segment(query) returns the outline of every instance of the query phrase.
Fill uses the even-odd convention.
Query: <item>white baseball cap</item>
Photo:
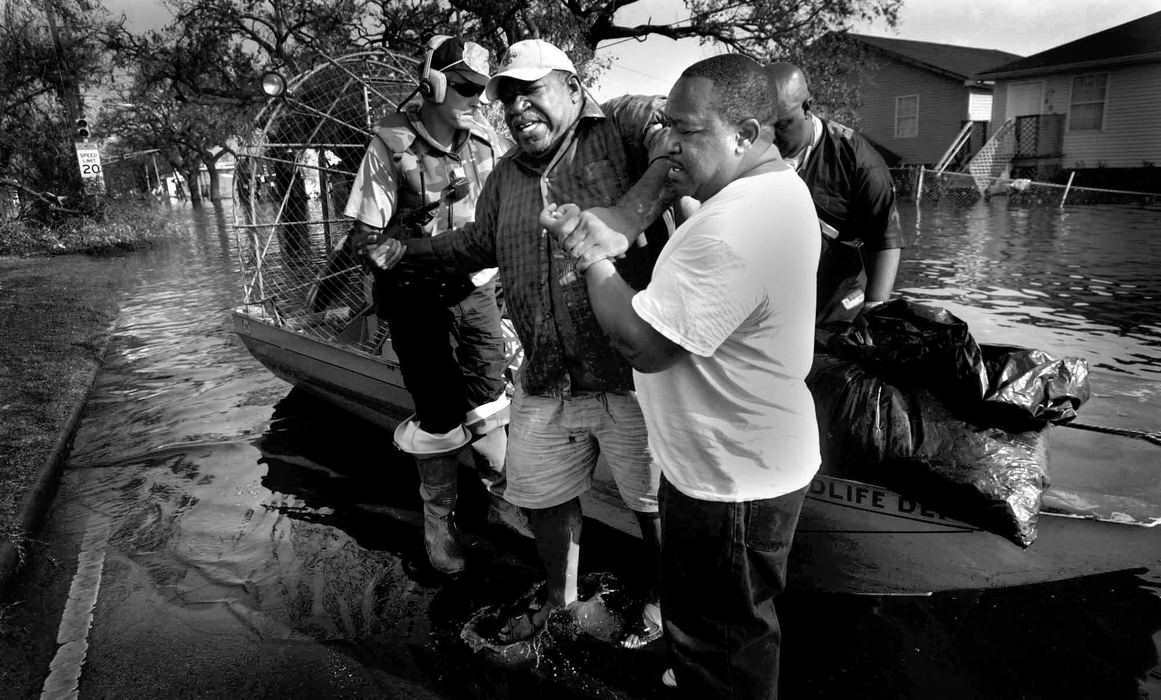
[[[498,98],[497,90],[500,79],[507,78],[528,82],[539,80],[554,70],[563,70],[575,75],[576,70],[572,62],[562,50],[547,42],[537,39],[530,39],[520,41],[510,46],[502,61],[501,70],[489,79],[485,93],[490,102]]]

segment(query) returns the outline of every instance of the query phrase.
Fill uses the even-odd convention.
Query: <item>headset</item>
[[[418,91],[423,98],[436,104],[440,104],[445,100],[447,89],[447,78],[440,69],[433,69],[431,64],[434,52],[446,41],[453,37],[446,35],[435,35],[428,41],[421,70]]]

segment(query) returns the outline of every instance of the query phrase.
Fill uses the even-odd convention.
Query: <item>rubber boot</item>
[[[454,574],[463,570],[466,564],[463,553],[459,534],[454,521],[454,510],[457,499],[458,456],[454,454],[416,457],[420,482],[420,495],[424,504],[424,542],[429,561],[436,570],[445,574]]]

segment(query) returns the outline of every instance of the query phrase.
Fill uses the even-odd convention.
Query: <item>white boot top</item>
[[[420,428],[414,414],[398,425],[394,433],[394,442],[397,448],[412,455],[433,455],[456,451],[468,444],[472,436],[464,426],[460,425],[445,433],[430,433]]]

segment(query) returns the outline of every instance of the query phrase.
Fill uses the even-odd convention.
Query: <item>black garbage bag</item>
[[[944,309],[898,299],[859,316],[854,323],[821,327],[816,336],[818,347],[829,354],[857,361],[886,377],[907,386],[921,385],[940,395],[962,413],[985,424],[1018,429],[1026,422],[1066,422],[1075,418],[1078,408],[1090,397],[1088,364],[1081,358],[1058,359],[1040,350],[998,345],[982,346],[976,343],[965,322]]]
[[[990,387],[981,349],[972,336],[966,323],[945,309],[920,305],[904,299],[896,299],[871,311],[860,314],[853,323],[824,326],[816,334],[816,343],[821,350],[836,356],[860,362],[885,376],[899,378],[909,385],[918,384],[928,388],[952,402],[973,402],[983,398]]]
[[[955,413],[947,402],[924,386],[896,384],[872,369],[849,360],[817,353],[807,382],[814,396],[819,424],[824,472],[886,486],[949,515],[996,533],[1026,548],[1034,542],[1042,495],[1049,485],[1047,470],[1047,430],[1044,424],[1017,432],[975,422]]]
[[[989,379],[989,388],[983,399],[988,410],[998,410],[1011,416],[1013,420],[1024,419],[1043,422],[1064,423],[1074,419],[1080,406],[1090,398],[1088,363],[1083,359],[1067,357],[1059,360],[1044,351],[1011,346],[981,345]]]

